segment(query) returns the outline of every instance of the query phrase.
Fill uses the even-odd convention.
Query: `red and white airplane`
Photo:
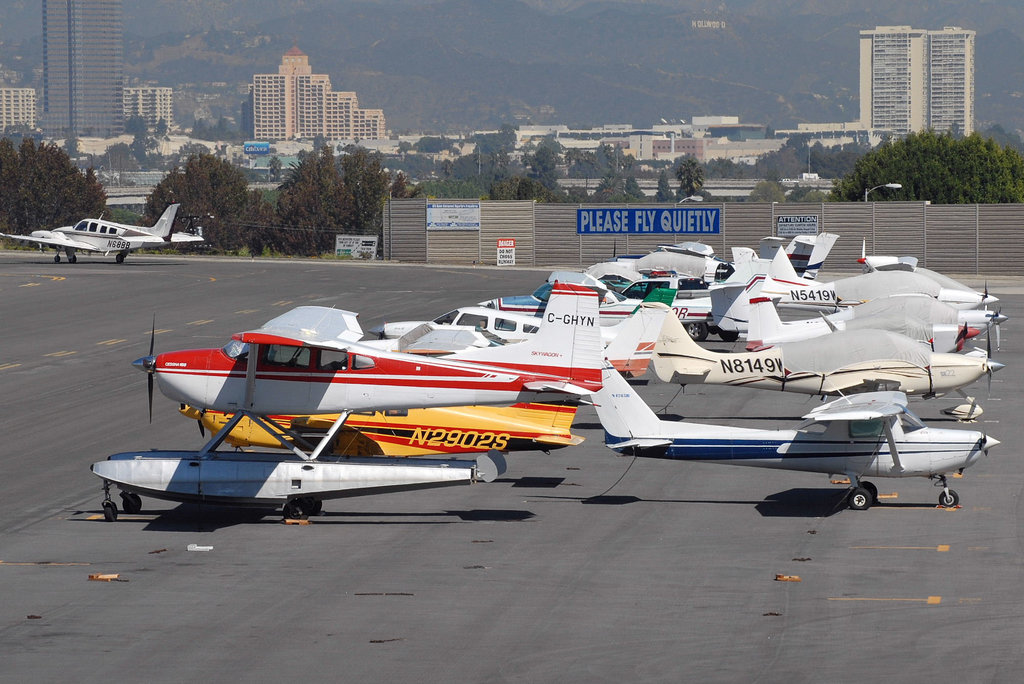
[[[232,421],[198,452],[139,452],[116,454],[91,468],[105,483],[104,513],[109,521],[117,518],[117,508],[108,496],[111,483],[121,488],[126,511],[141,510],[140,494],[171,500],[266,506],[284,505],[287,518],[319,511],[323,499],[366,493],[383,486],[391,490],[494,479],[505,467],[496,452],[484,461],[399,461],[379,458],[357,459],[330,456],[330,444],[352,411],[471,405],[505,405],[520,402],[588,395],[602,387],[602,353],[596,292],[576,285],[556,284],[536,336],[515,345],[470,349],[439,358],[378,350],[356,342],[362,335],[355,313],[322,307],[298,307],[255,330],[236,334],[226,347],[161,353],[136,360],[133,364],[148,373],[151,394],[154,380],[166,397],[192,406],[234,413]],[[244,416],[257,423],[270,422],[269,415],[339,413],[339,417],[315,447],[303,451],[301,439],[280,444],[292,454],[216,452],[218,446]],[[267,432],[286,431],[283,426],[270,424]]]
[[[102,219],[83,219],[73,226],[60,227],[53,230],[37,230],[26,236],[0,233],[0,237],[4,237],[38,244],[41,250],[51,246],[56,252],[53,262],[60,263],[60,251],[64,251],[69,263],[77,263],[77,251],[99,252],[105,255],[115,253],[116,263],[122,263],[129,252],[143,248],[158,248],[173,244],[204,242],[200,228],[188,227],[185,232],[174,232],[173,227],[180,204],[175,203],[168,206],[154,226],[148,229],[114,222]]]

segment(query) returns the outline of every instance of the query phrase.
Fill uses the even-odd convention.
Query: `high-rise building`
[[[372,139],[383,137],[386,131],[383,111],[378,109],[360,109],[355,92],[332,91],[329,75],[313,74],[307,55],[294,46],[283,57],[276,74],[254,74],[251,86],[253,110],[253,136],[258,139],[280,140],[321,136],[331,140]]]
[[[48,135],[107,136],[120,133],[123,129],[123,25],[121,0],[42,0],[43,44],[43,99],[40,118],[43,129]]]
[[[33,129],[36,124],[36,91],[32,88],[6,88],[0,88],[0,132],[11,126],[26,126]]]
[[[967,135],[974,130],[974,53],[975,31],[948,26],[940,31],[917,30],[907,26],[881,26],[860,32],[860,77],[861,127],[904,134],[930,128],[939,132],[953,131]]]
[[[133,116],[139,116],[145,121],[147,126],[154,127],[162,120],[169,128],[173,122],[173,90],[169,87],[162,87],[142,86],[142,87],[123,88],[123,116],[126,121]]]

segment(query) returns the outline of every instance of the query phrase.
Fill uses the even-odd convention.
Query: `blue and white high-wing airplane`
[[[907,407],[907,397],[901,392],[877,392],[848,396],[814,408],[794,430],[768,430],[661,420],[621,376],[605,368],[602,389],[593,395],[596,410],[606,433],[606,445],[613,450],[648,457],[843,475],[851,480],[847,502],[854,510],[864,510],[877,500],[877,488],[863,477],[926,477],[941,485],[940,506],[956,507],[960,497],[947,486],[947,475],[971,466],[1000,441],[974,430],[928,428]]]
[[[153,227],[148,229],[114,222],[102,219],[83,219],[73,226],[60,227],[53,230],[37,230],[26,236],[0,233],[1,237],[36,243],[43,249],[51,246],[56,252],[53,262],[60,263],[62,250],[70,263],[77,263],[77,251],[100,252],[106,255],[116,253],[116,263],[122,263],[129,252],[143,248],[157,248],[173,244],[204,242],[201,232],[173,232],[174,223],[180,204],[170,204]]]

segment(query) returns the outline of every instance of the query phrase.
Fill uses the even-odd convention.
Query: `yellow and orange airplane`
[[[520,403],[508,407],[476,406],[399,410],[380,412],[352,413],[334,440],[334,453],[356,456],[383,456],[402,457],[483,452],[493,449],[500,451],[547,450],[580,444],[584,438],[572,434],[570,430],[577,408],[574,404]],[[277,431],[290,444],[297,436],[316,443],[339,416],[327,414],[311,416],[274,416],[272,421],[293,432]],[[280,441],[257,424],[244,417],[225,440],[233,446],[281,448]],[[233,414],[181,405],[180,411],[185,416],[199,421],[202,428],[217,434],[226,424]]]

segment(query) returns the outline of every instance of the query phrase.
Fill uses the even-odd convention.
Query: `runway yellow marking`
[[[213,319],[207,319],[205,320],[198,320],[187,323],[187,325],[192,326],[196,326],[205,325],[213,322]]]
[[[940,552],[947,552],[951,549],[949,545],[940,545],[936,546],[854,546],[849,548],[853,549],[864,550],[864,549],[885,550],[924,550]]]
[[[838,601],[855,602],[859,601],[866,602],[902,602],[925,603],[928,605],[939,605],[941,602],[941,596],[930,596],[926,598],[877,598],[865,597],[861,598],[853,597],[829,597],[828,601]]]
[[[126,339],[111,339],[103,341],[97,343],[97,345],[101,345],[112,346],[118,344],[123,343],[127,341]]]
[[[40,283],[26,283],[19,286],[20,287],[35,287],[40,285]]]
[[[152,521],[156,519],[156,515],[128,515],[121,513],[118,517],[118,521]],[[102,514],[91,514],[83,519],[87,521],[105,521],[105,516]],[[71,518],[74,519],[81,519],[79,518]]]
[[[291,300],[282,300],[280,301],[275,302],[271,305],[276,306],[282,306],[280,307],[292,305],[293,301]]]
[[[73,355],[77,353],[76,351],[58,351],[60,352],[55,352],[43,355],[49,357],[61,357]]]
[[[0,365],[0,370],[6,370],[18,367],[22,364],[19,363],[6,363],[8,364],[4,364]]]
[[[233,312],[236,314],[248,314],[255,313],[259,310],[257,309],[242,309],[244,310],[240,310]]]
[[[167,333],[173,331],[170,329],[154,329],[156,330],[151,329],[151,330],[144,331],[146,335],[151,335],[151,334],[155,335]]]
[[[878,494],[877,497],[879,499],[897,499],[899,495],[898,496],[898,492],[894,492],[889,494]]]

